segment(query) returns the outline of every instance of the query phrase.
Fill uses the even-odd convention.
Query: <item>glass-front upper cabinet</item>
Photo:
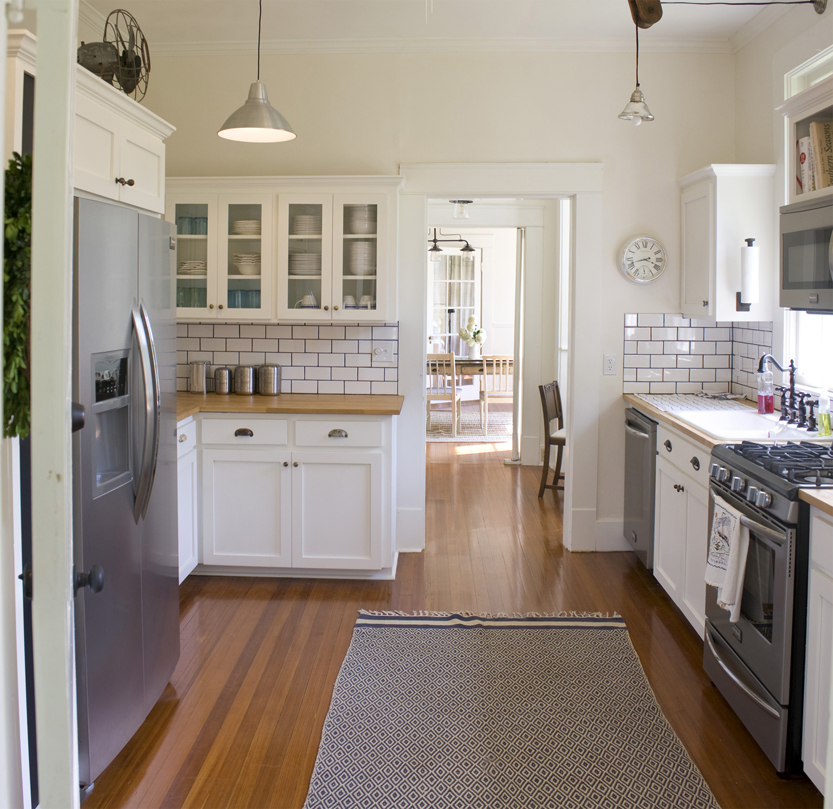
[[[272,239],[272,204],[270,195],[248,195],[244,196],[219,196],[219,219],[221,227],[218,255],[219,270],[217,287],[218,309],[232,319],[262,319],[271,317]]]
[[[176,225],[176,304],[178,317],[208,317],[209,288],[214,282],[216,258],[216,197],[208,196],[194,196],[186,199],[168,197],[167,220]]]

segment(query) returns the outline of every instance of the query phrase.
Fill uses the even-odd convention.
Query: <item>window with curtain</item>
[[[428,266],[432,268],[433,276],[431,295],[431,319],[430,340],[439,347],[435,350],[462,356],[468,354],[468,347],[459,336],[459,329],[465,326],[469,317],[473,315],[479,324],[480,312],[475,253],[444,253]]]

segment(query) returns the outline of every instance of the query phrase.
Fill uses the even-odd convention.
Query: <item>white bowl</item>
[[[369,266],[353,265],[348,267],[350,274],[357,276],[370,276],[376,274],[376,266]]]
[[[260,275],[261,267],[261,263],[245,263],[241,264],[234,264],[240,274],[249,276]]]
[[[377,227],[376,221],[353,220],[350,224],[351,234],[375,234]]]

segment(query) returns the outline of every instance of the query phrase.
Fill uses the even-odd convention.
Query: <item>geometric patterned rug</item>
[[[471,411],[463,410],[462,415],[462,428],[458,433],[456,438],[451,435],[451,411],[433,410],[431,414],[431,429],[426,431],[426,442],[486,442],[499,443],[512,442],[512,412],[490,410],[488,424],[488,435],[484,434],[480,421],[479,411]]]
[[[466,613],[361,613],[357,621],[350,646],[335,685],[304,809],[597,809],[601,807],[719,809],[704,779],[659,708],[621,618],[614,614],[562,613],[557,616],[476,616]]]

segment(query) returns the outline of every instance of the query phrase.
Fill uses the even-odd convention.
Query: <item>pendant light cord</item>
[[[262,0],[259,0],[259,8],[258,31],[257,63],[257,77],[258,83],[260,80],[260,62],[261,40],[261,33],[262,11]]]
[[[639,75],[638,71],[639,65],[639,27],[635,25],[636,35],[636,87],[639,88]]]
[[[766,0],[766,2],[730,2],[722,0],[710,0],[707,2],[701,2],[694,0],[663,0],[663,5],[693,5],[706,6],[713,5],[736,6],[754,6],[777,5],[808,4],[815,4],[815,0]]]

